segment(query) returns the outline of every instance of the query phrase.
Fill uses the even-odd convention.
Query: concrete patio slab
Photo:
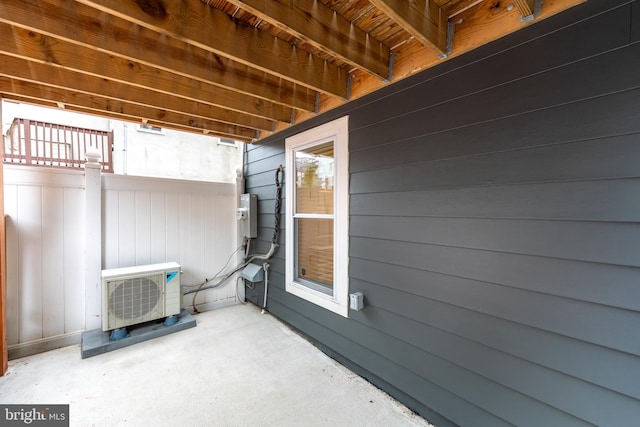
[[[262,315],[259,308],[249,304],[229,307],[193,315],[199,326],[85,359],[81,358],[80,346],[76,345],[10,361],[8,373],[0,379],[0,403],[35,404],[70,404],[70,426],[154,426],[386,426],[430,426],[426,421],[368,382],[336,362],[268,313]]]

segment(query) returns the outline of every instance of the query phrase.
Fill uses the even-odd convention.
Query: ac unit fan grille
[[[162,274],[155,277],[145,277],[129,278],[122,280],[109,283],[111,291],[109,295],[109,310],[115,318],[123,320],[138,319],[156,311],[161,300],[161,286],[159,280],[164,279]]]

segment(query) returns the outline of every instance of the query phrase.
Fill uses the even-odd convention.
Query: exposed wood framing
[[[57,39],[29,30],[15,28],[0,22],[0,40],[4,41],[0,46],[0,53],[18,57],[17,61],[24,59],[106,79],[137,87],[169,94],[191,94],[191,99],[241,113],[286,122],[290,120],[291,108],[255,97],[245,96],[235,91],[144,64]]]
[[[181,129],[189,128],[227,135],[237,135],[239,139],[250,140],[256,137],[257,131],[253,129],[192,116],[152,107],[145,105],[133,104],[84,93],[71,91],[59,88],[40,85],[34,82],[28,82],[16,80],[5,77],[0,77],[0,89],[7,99],[13,99],[13,96],[34,101],[42,100],[64,104],[65,109],[78,109],[96,114],[100,112],[109,113],[109,116],[117,115],[120,119],[132,121],[143,118],[139,121],[159,123],[163,127],[168,127],[172,124]]]
[[[389,75],[389,48],[381,43],[367,36],[365,32],[323,4],[313,0],[298,0],[294,2],[273,0],[226,0],[230,3],[243,8],[262,19],[268,21],[316,47],[327,51],[346,62],[371,74],[385,80]]]
[[[427,47],[433,47],[438,54],[443,54],[447,49],[447,26],[448,18],[438,4],[434,1],[402,0],[370,0],[373,4],[397,22],[414,37]]]
[[[169,37],[176,37],[190,44],[248,65],[311,88],[320,92],[346,98],[347,94],[347,73],[338,67],[320,59],[292,45],[246,24],[230,18],[227,14],[206,5],[201,2],[177,0],[124,1],[120,0],[77,0],[89,6],[147,28]]]
[[[121,57],[125,59],[221,87],[246,95],[252,95],[259,98],[306,111],[313,111],[315,106],[315,91],[300,86],[211,53],[171,37],[161,37],[155,32],[81,4],[74,4],[74,8],[69,8],[64,0],[36,1],[32,0],[18,1],[0,1],[0,21],[11,25],[15,28],[22,28],[81,46],[93,51]],[[49,62],[58,62],[55,52],[45,49]]]
[[[94,94],[127,103],[151,106],[194,116],[243,126],[261,130],[273,131],[274,121],[222,108],[187,98],[178,97],[168,92],[151,91],[135,86],[131,86],[116,80],[110,80],[88,74],[79,73],[66,69],[14,58],[0,54],[0,68],[4,76],[19,80],[65,89],[73,90],[90,95]]]
[[[520,18],[520,14],[517,8],[510,8],[508,3],[483,1],[455,15],[455,29],[452,50],[446,59],[450,59],[511,33],[532,23],[552,16],[568,8],[583,2],[585,0],[546,0],[535,21],[523,22]],[[404,44],[401,49],[394,51],[396,56],[394,63],[394,81],[400,80],[423,70],[439,64],[442,60],[434,49],[426,46],[414,39]],[[386,85],[363,74],[353,73],[351,99],[357,99]],[[319,112],[326,112],[343,104],[334,98],[322,96]],[[313,117],[315,115],[296,110],[295,122],[301,122]],[[285,130],[287,126],[277,123],[275,132]]]
[[[161,126],[246,141],[257,140],[354,99],[566,9],[584,0],[546,0],[537,11],[535,0],[515,0],[511,3],[485,0],[159,0],[0,0],[0,95],[7,98]],[[448,27],[456,25],[453,37],[447,45]],[[534,21],[524,23],[521,18],[536,13]],[[446,59],[441,54],[450,48]]]

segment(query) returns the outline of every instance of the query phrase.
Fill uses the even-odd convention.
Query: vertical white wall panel
[[[7,326],[10,349],[41,342],[66,335],[75,336],[85,328],[85,287],[84,266],[85,240],[84,205],[84,172],[9,166],[5,170],[5,211],[7,216]],[[216,272],[234,250],[237,242],[229,230],[235,229],[235,188],[233,184],[209,183],[123,176],[103,175],[102,216],[102,269],[173,261],[178,262],[186,272],[181,281],[186,284],[199,283]],[[230,295],[234,295],[233,284],[229,283],[222,290],[201,292],[200,301],[229,303]],[[191,298],[184,300],[190,306]]]
[[[83,233],[84,227],[83,214],[83,172],[38,168],[8,166],[4,169],[5,187],[5,209],[7,216],[7,288],[8,310],[7,315],[8,337],[10,347],[72,332],[83,330],[84,296],[83,258],[84,248]]]
[[[104,265],[112,268],[151,263],[175,261],[183,267],[182,283],[186,285],[198,284],[211,277],[221,268],[236,247],[235,231],[235,186],[231,184],[209,183],[142,178],[127,176],[105,176],[104,219],[105,248],[112,248],[111,236],[118,236],[118,250],[117,261],[111,259],[115,254],[115,250],[105,249]],[[234,284],[230,281],[221,288],[204,291],[198,294],[197,303],[232,303],[235,296]],[[194,297],[190,296],[184,299],[184,306],[191,306]],[[117,216],[117,221],[111,220],[109,216]],[[130,218],[135,218],[132,225]],[[133,198],[130,193],[136,193]],[[117,209],[112,204],[118,204]]]
[[[19,343],[19,297],[20,293],[19,286],[19,247],[20,243],[18,238],[17,223],[17,185],[7,184],[7,178],[5,175],[4,196],[4,207],[6,218],[6,242],[7,248],[6,252],[7,278],[6,297],[7,305],[6,309],[7,323],[7,337],[9,346]],[[4,166],[5,174],[8,167]]]
[[[173,192],[165,194],[165,215],[166,219],[165,224],[166,247],[165,251],[167,260],[175,260],[180,259],[180,249],[179,245],[180,237],[180,229],[176,225],[180,220],[180,198],[179,193]]]
[[[34,341],[43,337],[42,324],[43,319],[42,306],[42,261],[43,257],[42,246],[42,187],[38,186],[24,185],[18,187],[18,205],[16,221],[21,243],[18,254],[19,284],[20,293],[19,304],[19,309],[21,321],[19,327],[19,336],[20,342]]]
[[[64,314],[65,310],[64,301],[64,239],[65,228],[63,227],[64,221],[64,188],[42,187],[42,248],[48,248],[46,256],[42,256],[42,336],[46,337],[64,334]]]
[[[118,230],[106,230],[104,238],[109,239],[112,233],[118,234],[118,256],[117,267],[128,267],[136,265],[136,259],[135,246],[136,242],[135,238],[136,232],[135,201],[135,191],[122,190],[118,192],[118,202],[119,204],[117,213],[118,219]]]
[[[146,191],[135,191],[135,233],[136,265],[145,265],[151,263],[151,220],[152,216],[151,207],[151,193]]]
[[[150,233],[150,263],[156,263],[163,262],[167,257],[167,224],[165,208],[166,204],[166,193],[154,193],[156,192],[150,194],[150,221],[149,219],[150,228],[153,232]]]
[[[119,230],[119,218],[118,214],[119,206],[119,193],[116,191],[103,190],[103,217],[102,221],[103,227],[103,245],[102,264],[104,269],[116,268],[118,264],[120,243],[119,238],[119,234],[114,234],[113,230]],[[111,233],[107,239],[107,232]]]
[[[206,238],[203,250],[204,259],[211,260],[207,265],[206,276],[211,277],[220,270],[226,260],[217,242],[220,236],[215,235],[216,224],[218,223],[218,216],[216,211],[217,205],[215,198],[210,197],[205,200],[204,211],[208,220],[204,224],[203,234]],[[205,302],[216,301],[219,297],[219,293],[217,289],[212,289],[205,294]]]
[[[205,233],[206,228],[205,225],[205,199],[208,197],[201,195],[197,195],[192,198],[192,202],[191,219],[190,224],[198,224],[201,232],[195,233],[194,230],[190,230],[192,237],[189,239],[191,243],[191,254],[193,262],[193,273],[195,277],[202,277],[206,275],[205,266],[205,256],[204,258],[205,243],[209,237]]]
[[[190,246],[191,258],[193,261],[193,267],[191,271],[192,275],[192,280],[195,282],[200,282],[207,276],[204,263],[204,250],[207,237],[204,232],[205,231],[204,214],[204,196],[200,195],[195,195],[191,201],[191,224],[200,224],[202,225],[200,233],[194,234],[192,236],[189,240]],[[205,293],[203,292],[198,295],[198,302],[205,302]]]
[[[84,317],[84,263],[78,260],[83,260],[85,233],[84,215],[81,207],[84,202],[84,189],[66,187],[64,191],[64,212],[62,225],[64,229],[63,259],[64,295],[64,333],[78,332],[85,328]]]
[[[179,232],[178,246],[180,259],[191,259],[192,255],[192,249],[191,242],[189,238],[190,230],[193,225],[191,222],[191,218],[192,208],[191,203],[192,195],[190,194],[181,193],[179,200],[180,213]],[[194,265],[184,265],[182,268],[183,272],[182,281],[181,283],[195,283],[194,269]]]

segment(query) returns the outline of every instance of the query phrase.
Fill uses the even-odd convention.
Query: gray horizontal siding
[[[640,416],[640,348],[637,337],[640,324],[640,143],[640,42],[640,2],[590,2],[434,68],[249,147],[246,154],[247,191],[259,194],[260,229],[255,248],[266,249],[273,233],[274,171],[284,160],[284,138],[344,114],[350,116],[350,292],[363,291],[366,309],[345,319],[290,295],[284,290],[284,244],[271,262],[268,309],[315,341],[319,346],[442,427],[451,424],[475,426],[527,425],[635,425]]]
[[[504,150],[563,142],[580,141],[639,132],[640,89],[632,89],[613,94],[535,110],[527,114],[496,118],[488,121],[477,120],[473,123],[458,121],[459,111],[468,108],[464,102],[460,102],[447,109],[448,117],[440,114],[431,115],[445,110],[440,108],[400,117],[391,121],[366,127],[350,133],[350,141],[360,141],[374,145],[393,144],[398,151],[408,150],[404,159],[422,159],[414,156],[434,145],[446,145],[450,156],[474,154],[480,152]],[[389,166],[387,159],[383,164],[376,163],[375,168]],[[445,124],[454,120],[455,128],[447,128]],[[476,107],[481,111],[491,104]],[[378,151],[373,151],[371,156],[377,156]],[[371,166],[359,167],[365,170]],[[585,117],[591,118],[586,122]]]
[[[505,90],[498,87],[516,83],[524,87],[540,85],[540,73],[547,73],[559,67],[571,67],[571,63],[615,49],[629,42],[629,26],[622,27],[618,25],[624,19],[629,19],[629,6],[623,6],[606,14],[598,15],[585,21],[579,20],[568,22],[563,32],[548,33],[541,37],[533,37],[516,45],[508,46],[498,55],[492,56],[490,61],[486,60],[485,50],[476,53],[477,58],[468,62],[463,60],[430,70],[421,78],[412,79],[396,90],[388,92],[392,95],[380,99],[388,109],[372,108],[367,114],[350,117],[350,129],[355,130],[374,125],[381,125],[402,116],[424,112],[429,108],[438,107],[463,99],[476,99],[481,101],[483,96],[494,96],[491,92],[497,88],[500,94]],[[467,118],[483,113],[489,117],[497,115],[491,111],[487,113],[486,104],[480,102],[481,110],[471,109],[457,112],[462,116],[451,117],[452,120]],[[519,93],[509,93],[508,97],[497,99],[506,106],[519,105],[527,107]],[[359,141],[351,141],[351,150],[359,148]],[[575,84],[566,90],[582,91]],[[557,95],[546,91],[551,100]],[[522,80],[527,77],[532,83],[528,85]],[[579,72],[581,77],[591,78],[583,75],[584,69]],[[608,29],[594,32],[593,28]],[[556,84],[547,78],[547,84]],[[501,111],[504,107],[499,106],[497,111]],[[572,37],[565,37],[571,31]],[[466,124],[462,119],[457,121]]]
[[[441,413],[453,413],[452,417],[457,424],[492,427],[505,426],[510,425],[507,421],[487,412],[458,396],[406,368],[401,364],[359,344],[352,338],[352,334],[357,333],[359,328],[355,322],[348,322],[352,326],[347,330],[341,329],[347,325],[341,321],[339,327],[333,322],[327,322],[324,314],[315,307],[310,307],[302,314],[288,308],[297,303],[292,296],[275,287],[271,293],[274,300],[273,305],[269,305],[269,310],[322,343],[331,343],[331,349],[339,354],[345,354],[350,355],[350,361],[361,366],[367,366],[368,370],[376,373],[381,379],[394,383],[401,383],[404,392],[423,402],[429,402],[429,407]]]
[[[350,201],[350,210],[353,215],[421,216],[531,219],[636,222],[640,213],[640,199],[634,197],[640,183],[640,179],[636,177],[627,179],[614,179],[593,181],[583,180],[570,182],[548,183],[535,183],[524,185],[491,185],[475,188],[459,188],[405,192],[352,194]]]
[[[366,259],[352,257],[352,273],[356,274],[355,265],[365,264],[359,268],[379,274],[394,275],[398,281],[402,277],[404,283],[423,283],[421,279],[428,275],[445,276],[452,276],[451,281],[455,278],[475,280],[556,296],[601,304],[635,311],[639,310],[640,302],[638,284],[640,271],[636,268],[622,267],[600,263],[577,262],[560,259],[483,251],[473,249],[415,245],[417,249],[423,249],[422,257],[412,265],[408,259],[403,259],[399,264],[393,264],[393,260],[382,254],[378,257],[372,256]],[[377,240],[352,240],[352,245],[360,246],[377,245]],[[396,245],[392,243],[383,247],[390,250],[394,249]],[[385,267],[382,272],[377,269]],[[360,277],[367,279],[368,275]]]
[[[640,258],[637,253],[637,244],[640,240],[640,223],[565,221],[510,220],[498,219],[401,217],[381,216],[364,216],[352,219],[351,236],[424,244],[448,248],[474,249],[481,252],[504,252],[521,255],[528,255],[640,267]],[[465,256],[470,256],[474,251],[465,251]],[[484,264],[491,261],[483,258]],[[452,263],[457,268],[459,263]],[[638,275],[635,281],[640,282]]]
[[[387,162],[387,167],[381,167],[367,171],[351,171],[351,193],[386,192],[416,190],[431,188],[483,186],[489,184],[524,184],[528,183],[583,180],[587,171],[590,180],[601,179],[637,177],[637,164],[640,160],[640,132],[618,136],[613,136],[577,142],[564,143],[480,154],[472,154],[462,157],[445,158],[425,160],[426,155],[419,157],[420,162],[395,166],[389,166],[392,156],[378,151],[373,155],[365,151],[355,153],[352,160],[368,164],[367,159],[383,157],[372,161],[380,163]],[[385,146],[391,152],[403,151],[400,146]],[[436,156],[437,148],[432,145],[430,140],[428,146],[433,148],[428,157]],[[444,146],[447,150],[451,150],[451,146]]]
[[[403,286],[409,289],[419,287],[431,297],[447,302],[508,320],[532,326],[634,354],[640,355],[640,342],[635,338],[640,327],[640,313],[564,298],[552,298],[548,294],[456,276],[429,272],[424,270],[415,275],[419,283],[403,282]],[[446,264],[462,257],[448,257],[449,252],[455,256],[455,250],[451,250],[443,256],[442,252],[412,244],[395,243],[357,239],[351,239],[351,251],[361,257],[369,260],[389,263],[412,268],[441,259]],[[467,250],[464,264],[479,264]],[[507,264],[487,264],[484,268],[499,268],[505,270],[511,267]]]
[[[352,319],[371,325],[415,345],[428,347],[431,352],[442,355],[452,351],[447,345],[441,345],[452,340],[459,341],[470,348],[481,345],[496,351],[491,353],[495,357],[501,357],[505,354],[581,380],[635,398],[639,398],[637,358],[627,353],[614,351],[605,347],[574,339],[570,339],[541,329],[525,326],[486,314],[415,294],[411,299],[407,299],[405,289],[399,290],[356,279],[354,289],[367,292],[367,312],[353,313]],[[572,358],[567,358],[566,354],[573,354]],[[487,369],[501,365],[482,367]],[[468,351],[469,355],[473,355],[475,351]],[[461,356],[450,356],[458,360]],[[421,310],[411,310],[418,306]],[[523,375],[520,379],[529,378]],[[430,345],[435,342],[440,345]]]

